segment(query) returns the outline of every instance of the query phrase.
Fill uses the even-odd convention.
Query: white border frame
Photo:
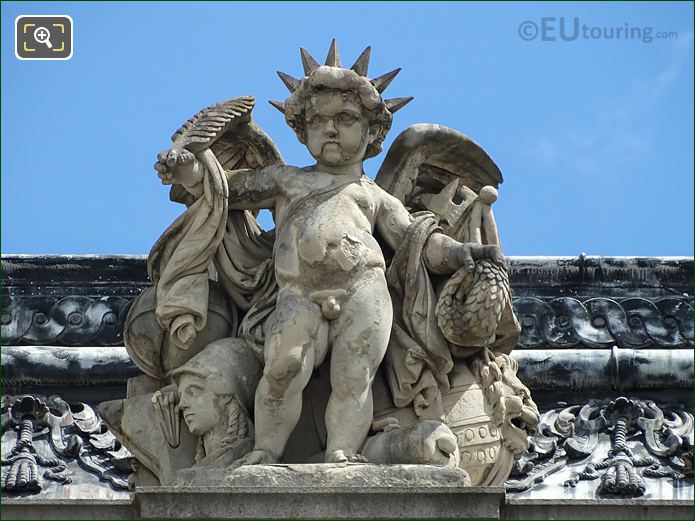
[[[27,14],[16,16],[14,24],[15,38],[15,55],[17,59],[24,61],[64,61],[72,58],[74,51],[74,21],[70,15],[62,14],[41,15]],[[71,32],[70,31],[71,47],[70,53],[67,57],[55,58],[48,58],[44,57],[40,58],[33,58],[21,57],[18,52],[18,37],[17,28],[19,19],[24,17],[42,18],[57,17],[63,17],[69,19]]]

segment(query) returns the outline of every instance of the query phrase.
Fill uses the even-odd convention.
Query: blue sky
[[[234,3],[2,2],[2,190],[1,209],[2,253],[99,253],[144,254],[183,208],[168,200],[168,188],[161,185],[152,166],[158,152],[168,147],[170,134],[199,108],[236,95],[256,95],[255,120],[271,135],[289,164],[306,165],[312,160],[268,100],[285,98],[287,92],[274,71],[300,76],[299,46],[307,48],[317,59],[323,59],[334,36],[348,66],[368,44],[372,46],[371,76],[403,68],[386,93],[393,97],[414,95],[415,101],[397,113],[385,149],[402,130],[415,123],[432,122],[455,128],[479,142],[499,165],[505,178],[495,210],[506,255],[693,255],[693,2],[507,3]],[[69,14],[74,20],[74,56],[66,62],[20,61],[14,57],[14,21],[19,14]],[[587,28],[587,38],[525,41],[520,35],[521,23],[532,22],[541,28],[546,17],[547,37],[557,36],[561,17],[570,29],[575,19]],[[606,39],[601,30],[619,27],[677,34],[647,42],[637,38]],[[366,163],[366,172],[375,175],[384,153]],[[593,39],[591,29],[598,28],[601,37]]]

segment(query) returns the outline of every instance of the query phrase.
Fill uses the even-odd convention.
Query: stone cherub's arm
[[[257,170],[248,169],[240,170],[226,171],[229,190],[229,209],[268,209],[274,207],[276,198],[280,192],[278,173],[280,169],[276,165]]]
[[[279,166],[271,166],[258,170],[249,169],[226,171],[229,191],[229,209],[248,209],[271,208],[275,206],[275,199],[280,192],[279,181]],[[163,184],[180,184],[195,197],[199,197],[202,193],[202,184],[205,174],[205,167],[189,150],[174,154],[170,151],[166,151],[158,155],[158,160],[155,167]]]
[[[473,243],[461,243],[443,233],[433,233],[426,242],[424,256],[428,269],[435,273],[441,274],[452,273],[463,266],[469,271],[474,270],[476,259],[488,258],[498,263],[503,263],[503,258],[500,248],[495,245],[485,245]],[[387,243],[395,250],[402,243],[413,220],[407,210],[399,200],[383,191],[377,222],[378,228]]]

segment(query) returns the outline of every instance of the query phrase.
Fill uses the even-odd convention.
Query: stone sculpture
[[[685,410],[663,410],[652,401],[634,398],[619,397],[615,399],[589,399],[588,403],[549,410],[541,416],[538,432],[532,436],[529,448],[516,463],[506,486],[508,491],[517,492],[525,491],[542,482],[548,487],[577,487],[581,481],[594,481],[592,492],[601,497],[643,497],[649,488],[647,484],[650,480],[670,480],[675,487],[686,487],[692,483],[694,430],[692,413]]]
[[[197,464],[228,465],[248,452],[253,446],[253,424],[251,418],[254,391],[259,379],[260,363],[250,355],[247,349],[230,339],[222,339],[208,345],[204,350],[171,374],[177,385],[179,400],[176,408],[180,410],[190,432],[200,438],[195,460]]]
[[[69,404],[57,396],[38,396],[26,395],[3,395],[1,408],[2,418],[2,453],[0,485],[1,491],[21,495],[42,492],[49,495],[65,496],[64,486],[71,484],[77,487],[86,485],[85,478],[90,475],[110,484],[113,489],[128,490],[127,477],[131,471],[130,454],[114,437],[89,405],[79,402]]]
[[[128,352],[145,375],[131,380],[127,400],[102,404],[101,415],[144,467],[134,479],[136,483],[196,483],[195,466],[235,468],[252,464],[289,463],[409,463],[457,466],[469,473],[471,484],[498,485],[505,481],[539,419],[528,389],[516,378],[516,363],[507,356],[519,338],[520,328],[512,308],[508,277],[492,209],[502,177],[496,165],[478,144],[452,129],[430,124],[413,125],[395,140],[373,182],[363,174],[363,161],[379,154],[395,113],[413,98],[382,99],[382,95],[400,69],[372,79],[367,78],[370,48],[365,50],[351,68],[343,68],[335,40],[323,66],[302,48],[303,78],[278,73],[291,95],[283,102],[271,101],[317,162],[305,168],[286,165],[270,138],[251,120],[253,97],[234,98],[199,111],[172,136],[173,147],[159,154],[155,167],[163,183],[172,186],[170,198],[188,207],[154,245],[147,262],[153,286],[131,308],[123,334]],[[255,219],[259,209],[270,209],[277,228],[263,231]],[[145,431],[135,418],[153,426]],[[210,485],[210,472],[200,479]]]

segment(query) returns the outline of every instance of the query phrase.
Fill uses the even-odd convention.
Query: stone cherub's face
[[[306,102],[306,146],[319,165],[342,166],[353,164],[363,160],[367,147],[376,137],[377,128],[370,129],[369,119],[357,97],[348,93],[333,91],[324,91],[310,97]]]
[[[197,436],[201,436],[212,430],[220,421],[219,398],[216,394],[206,389],[205,380],[195,375],[186,373],[180,376],[178,380],[178,390],[180,398],[179,404],[179,408],[182,412],[185,421],[191,433]]]

